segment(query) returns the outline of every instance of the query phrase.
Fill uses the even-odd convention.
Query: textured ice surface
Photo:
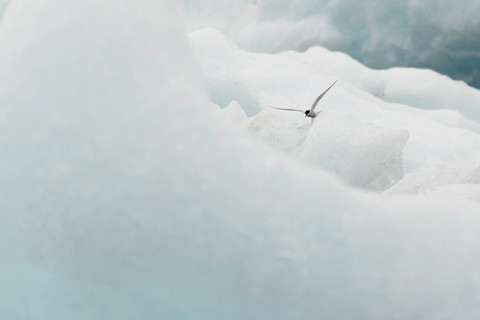
[[[366,126],[372,125],[383,128],[408,131],[409,139],[403,152],[403,166],[406,174],[419,168],[438,165],[454,167],[463,165],[465,161],[480,162],[480,125],[471,119],[479,118],[480,92],[461,83],[455,82],[433,72],[418,70],[395,69],[384,71],[375,71],[367,68],[341,53],[336,53],[320,48],[314,48],[304,53],[288,52],[274,55],[253,53],[241,50],[214,28],[206,28],[190,34],[190,40],[206,75],[212,100],[221,106],[225,106],[232,100],[237,100],[249,115],[262,108],[278,115],[277,119],[291,123],[289,127],[270,117],[264,119],[269,121],[266,127],[257,131],[279,150],[293,151],[307,135],[294,128],[308,124],[309,119],[302,123],[303,115],[299,113],[273,110],[265,106],[304,109],[308,109],[317,96],[339,76],[340,80],[319,103],[317,110],[324,110],[321,116],[330,114],[351,118]],[[450,110],[422,110],[398,103],[387,103],[371,95],[382,96],[391,82],[394,83],[392,92],[397,92],[398,102],[402,102],[402,97],[409,96],[409,91],[423,89],[422,93],[415,96],[419,102],[413,106],[428,108],[426,101],[434,105],[438,95],[444,95],[442,108],[450,108]],[[432,86],[428,85],[433,82],[451,86],[451,91],[443,90],[437,94]],[[218,88],[236,94],[222,95],[223,104],[219,103]],[[416,81],[404,78],[403,86],[400,80],[403,73],[415,76]],[[458,112],[468,114],[471,118],[462,117]],[[342,126],[337,129],[348,131],[348,126]],[[244,97],[241,103],[237,97]],[[456,100],[458,104],[448,103]]]
[[[300,157],[316,164],[337,174],[350,184],[356,186],[382,190],[398,182],[403,176],[403,149],[408,139],[408,131],[388,129],[369,124],[365,124],[346,117],[325,116],[320,118],[315,124],[318,131],[312,131],[305,142],[301,152]]]
[[[403,176],[403,159],[402,155],[403,149],[408,139],[408,131],[387,129],[370,124],[365,124],[345,116],[325,115],[318,116],[312,127],[308,124],[298,127],[287,121],[278,120],[278,116],[270,112],[264,112],[255,117],[249,127],[249,132],[271,145],[282,151],[296,154],[307,162],[334,173],[347,183],[354,186],[382,190],[391,186],[400,180]]]
[[[166,1],[92,0],[14,0],[6,13],[0,31],[0,319],[347,319],[476,319],[480,313],[478,275],[480,240],[479,204],[455,198],[400,198],[360,192],[346,187],[335,177],[315,167],[262,146],[229,120],[246,119],[235,103],[221,111],[208,100],[207,84],[188,45],[176,13]],[[407,147],[411,163],[429,139],[449,137],[460,146],[445,142],[444,148],[455,150],[457,158],[470,159],[475,153],[475,134],[365,100],[376,98],[345,83],[325,98],[323,106],[337,106],[359,122],[359,128],[369,128],[363,114],[376,126],[410,131]],[[270,83],[269,95],[255,98],[252,82],[244,89],[260,103],[273,97],[286,105],[288,93],[298,92],[290,100],[307,104],[332,78],[321,74],[301,93],[289,77]],[[431,152],[432,162],[442,162],[446,151],[438,146],[438,153]],[[264,69],[278,70],[275,58]],[[418,163],[424,164],[429,158],[419,154]],[[304,79],[287,67],[283,72]],[[398,124],[410,123],[406,130]]]

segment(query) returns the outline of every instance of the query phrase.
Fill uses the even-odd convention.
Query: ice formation
[[[211,27],[190,33],[190,39],[207,79],[211,99],[223,108],[228,102],[224,93],[229,92],[230,99],[238,101],[248,115],[252,116],[262,110],[276,114],[276,118],[261,114],[254,117],[262,117],[263,127],[256,130],[264,141],[269,141],[278,149],[292,153],[310,133],[315,132],[315,124],[312,131],[300,131],[295,128],[306,124],[300,122],[302,115],[268,109],[267,105],[281,107],[308,108],[319,93],[329,86],[338,74],[340,82],[321,100],[317,108],[323,111],[322,116],[334,115],[353,119],[366,128],[371,125],[386,129],[408,131],[409,139],[402,152],[404,172],[409,173],[419,168],[440,165],[456,167],[468,162],[475,162],[480,160],[480,124],[474,121],[479,115],[480,94],[477,90],[434,73],[404,69],[376,71],[366,68],[341,53],[335,53],[319,48],[313,48],[304,53],[287,52],[273,55],[253,53],[238,49],[225,35]],[[436,94],[433,87],[425,88],[423,94],[416,96],[419,102],[414,108],[408,105],[388,102],[380,99],[389,84],[394,83],[390,92],[397,92],[397,97],[407,97],[411,88],[412,78],[416,79],[414,89],[422,83],[429,84],[436,75],[439,79],[433,82],[442,83],[441,89],[449,85],[451,90]],[[444,95],[443,109],[450,105],[450,109],[428,110],[427,101],[433,104],[438,95]],[[412,74],[402,83],[398,80],[402,74]],[[377,153],[387,156],[391,152],[387,149]],[[344,125],[338,129],[348,131],[349,125]],[[458,112],[469,114],[469,119]],[[281,119],[290,119],[283,125]],[[376,143],[372,139],[371,148]]]
[[[343,116],[323,115],[318,117],[310,130],[308,124],[298,128],[285,121],[278,121],[272,113],[263,113],[254,118],[249,128],[250,133],[282,151],[296,154],[302,159],[319,167],[334,173],[347,183],[353,186],[379,190],[387,189],[400,180],[403,176],[403,149],[408,139],[408,131],[387,129],[370,124],[365,124],[350,118]]]
[[[473,0],[464,0],[457,2],[431,0],[415,1],[393,0],[387,2],[370,0],[255,0],[202,1],[198,6],[198,1],[180,0],[187,14],[191,30],[207,25],[213,25],[230,35],[243,48],[251,51],[274,52],[289,50],[304,51],[315,45],[319,45],[347,53],[368,66],[376,68],[403,66],[434,69],[457,79],[462,79],[477,87],[480,87],[480,63],[478,55],[480,20],[480,4]]]
[[[264,110],[264,104],[307,105],[337,75],[290,53],[276,55],[252,53],[240,50],[220,32],[210,28],[186,36],[177,10],[168,0],[12,0],[0,24],[0,267],[0,319],[273,319],[475,319],[480,313],[479,295],[480,203],[474,202],[479,180],[463,179],[456,168],[479,163],[480,141],[476,123],[457,113],[451,122],[448,115],[385,102],[345,77],[322,101],[323,115],[310,128],[293,116]],[[456,172],[432,193],[419,196],[396,196],[353,189],[343,183],[335,174],[353,184],[383,186],[399,179],[399,156],[405,175],[396,185],[427,168],[447,166]],[[280,152],[258,141],[246,128],[263,122],[258,131],[279,136]],[[339,145],[340,157],[334,158],[316,145],[332,149]],[[387,166],[373,174],[385,157]],[[456,196],[467,191],[471,199]],[[352,169],[367,166],[362,173]]]

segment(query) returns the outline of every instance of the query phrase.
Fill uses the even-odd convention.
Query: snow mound
[[[459,81],[455,81],[445,76],[443,76],[431,70],[423,70],[399,68],[396,68],[381,72],[386,73],[385,78],[389,78],[386,82],[382,98],[387,101],[400,103],[423,109],[450,109],[457,110],[467,118],[480,122],[480,90],[471,88],[464,83]],[[410,84],[408,87],[404,84]]]

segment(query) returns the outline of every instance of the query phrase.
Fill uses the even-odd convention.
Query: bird
[[[299,109],[283,108],[274,107],[266,105],[268,106],[268,107],[280,110],[293,111],[301,112],[305,114],[305,117],[307,117],[311,118],[311,122],[313,125],[313,122],[316,117],[321,111],[317,112],[314,111],[314,110],[318,103],[323,97],[333,86],[337,81],[337,79],[334,83],[321,94],[319,95],[313,103],[310,109],[304,111]]]

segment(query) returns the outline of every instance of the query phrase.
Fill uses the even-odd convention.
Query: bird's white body
[[[307,115],[306,113],[306,117],[309,117],[313,119],[314,118],[322,111],[317,112],[317,113],[313,111],[310,111]]]

